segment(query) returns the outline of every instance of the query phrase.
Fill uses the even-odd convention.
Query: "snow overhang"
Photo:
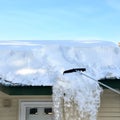
[[[9,95],[52,95],[52,86],[23,86],[17,85],[13,86],[11,85],[9,86],[4,84],[0,84],[0,90],[5,93]],[[99,81],[115,89],[120,89],[120,79],[102,79],[100,80]],[[103,89],[108,89],[102,86],[100,86],[104,88]]]
[[[85,74],[89,75],[94,77],[94,79],[99,80],[105,84],[106,84],[116,89],[120,89],[120,65],[119,67],[120,59],[120,49],[117,45],[110,42],[92,41],[59,41],[55,40],[57,41],[14,41],[0,42],[0,80],[0,89],[1,91],[10,95],[52,95],[52,86],[59,78],[63,77],[63,71],[67,69],[82,67],[86,68],[86,70]],[[112,78],[113,77],[119,78],[117,79],[108,79],[108,78]],[[100,79],[106,77],[107,79]],[[5,80],[9,81],[8,82],[7,84]]]

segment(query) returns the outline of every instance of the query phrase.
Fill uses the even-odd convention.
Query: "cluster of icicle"
[[[53,86],[53,94],[54,114],[55,120],[96,120],[97,118],[98,109],[100,105],[100,94],[102,90],[97,82],[94,82],[89,79],[88,79],[77,73],[71,74],[73,75],[65,75],[61,77],[58,78],[56,82]]]

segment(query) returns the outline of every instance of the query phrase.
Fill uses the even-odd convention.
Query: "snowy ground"
[[[25,85],[53,85],[57,76],[63,76],[63,74],[64,70],[68,69],[85,67],[86,68],[86,72],[85,73],[93,77],[98,80],[99,79],[106,77],[115,77],[119,78],[120,76],[120,49],[115,43],[102,41],[11,41],[6,42],[2,41],[1,43],[0,41],[0,77],[2,78],[0,82],[4,83],[4,79],[10,81],[14,83],[17,83]]]

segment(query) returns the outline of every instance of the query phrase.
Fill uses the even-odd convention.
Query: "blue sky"
[[[120,0],[0,0],[0,40],[103,40],[116,41],[120,41]]]

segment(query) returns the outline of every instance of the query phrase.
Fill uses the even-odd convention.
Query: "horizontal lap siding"
[[[112,92],[109,90],[104,90],[103,94],[101,96],[101,105],[99,110],[98,119],[99,120],[120,120],[120,95],[116,94],[117,93]]]
[[[0,93],[0,120],[18,120],[19,116],[19,100],[22,99],[28,101],[40,101],[44,102],[46,101],[50,101],[52,100],[51,96],[11,96],[4,94],[1,92]],[[118,95],[108,90],[104,90],[103,94],[101,96],[101,106],[99,110],[98,117],[98,119],[96,120],[120,120],[120,95]],[[10,99],[12,103],[11,106],[12,107],[4,107],[3,104],[3,100],[5,99]]]
[[[19,120],[19,100],[21,100],[26,101],[24,100],[29,101],[40,101],[44,102],[47,101],[51,101],[51,96],[10,96],[5,94],[1,92],[0,93],[0,120]],[[4,99],[10,99],[11,101],[11,107],[4,107],[3,104]]]
[[[19,120],[17,119],[18,109],[18,103],[17,99],[10,99],[11,101],[11,106],[9,107],[4,107],[3,104],[4,99],[8,99],[10,97],[4,96],[2,97],[0,94],[0,120]]]

